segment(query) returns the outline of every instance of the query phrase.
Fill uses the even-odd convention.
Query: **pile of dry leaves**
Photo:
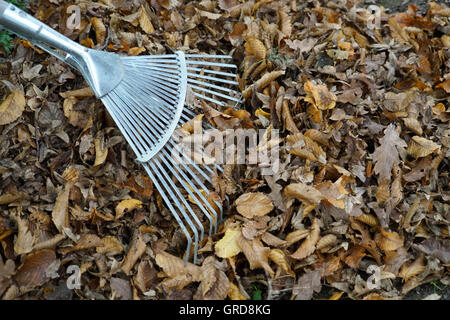
[[[231,54],[239,68],[239,82],[244,102],[241,112],[226,108],[204,113],[207,120],[219,128],[280,129],[280,169],[274,176],[263,176],[259,165],[227,165],[223,173],[214,177],[216,193],[231,200],[219,233],[201,244],[199,265],[183,264],[185,238],[141,167],[134,163],[133,155],[107,112],[75,71],[23,40],[18,40],[13,54],[1,57],[0,120],[0,296],[4,299],[192,299],[251,299],[262,293],[262,299],[343,299],[400,299],[421,284],[439,280],[442,286],[449,285],[450,251],[449,229],[450,215],[449,167],[450,129],[450,8],[431,2],[423,17],[412,4],[405,13],[388,14],[381,6],[378,17],[354,0],[309,1],[167,0],[118,0],[84,1],[42,0],[32,4],[28,11],[52,27],[86,46],[127,55],[170,53],[177,49],[192,53]],[[81,24],[72,30],[73,14],[81,13]]]

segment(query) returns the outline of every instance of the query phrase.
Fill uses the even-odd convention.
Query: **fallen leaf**
[[[319,220],[315,217],[311,227],[311,232],[298,248],[291,256],[293,258],[298,260],[302,260],[310,255],[315,251],[317,242],[318,242],[320,235],[320,233]]]
[[[122,263],[121,268],[126,275],[130,275],[132,269],[136,263],[139,258],[145,253],[147,247],[145,242],[142,240],[142,236],[138,233],[139,234],[135,235],[128,251]]]
[[[330,92],[326,86],[322,85],[315,84],[311,81],[307,81],[304,86],[304,90],[311,93],[314,99],[315,104],[319,110],[326,110],[331,109],[335,107],[337,98],[334,94]]]
[[[224,237],[216,243],[215,248],[215,253],[218,257],[223,258],[230,258],[237,255],[241,250],[238,244],[238,240],[240,239],[241,235],[241,229],[236,229],[230,228],[225,231]]]
[[[19,118],[22,114],[26,105],[26,101],[23,92],[19,90],[15,90],[0,104],[0,125],[5,125],[13,122]]]
[[[112,277],[110,280],[110,285],[114,296],[119,298],[122,300],[128,300],[132,299],[132,291],[131,286],[129,281],[120,278]]]
[[[272,201],[268,197],[268,196],[263,193],[257,192],[259,193],[247,193],[242,195],[237,199],[235,203],[237,207],[236,207],[238,212],[247,218],[250,219],[255,216],[262,216],[272,211],[274,207]]]
[[[266,49],[263,43],[259,40],[253,37],[248,37],[245,46],[246,51],[255,56],[256,59],[261,60],[266,58]]]
[[[116,215],[115,218],[116,220],[122,218],[125,214],[126,212],[130,212],[135,209],[137,208],[141,208],[143,204],[142,201],[135,199],[125,199],[127,200],[123,200],[116,206],[115,211]]]
[[[394,164],[399,162],[399,152],[402,152],[406,146],[406,144],[400,137],[398,133],[395,129],[395,124],[390,124],[384,131],[384,137],[380,139],[380,146],[376,148],[373,154],[373,160],[375,164],[374,169],[375,173],[379,175],[380,178],[390,178],[392,169]]]
[[[386,252],[387,251],[392,251],[396,250],[402,246],[403,246],[403,239],[395,232],[389,232],[383,229],[381,229],[379,234],[378,232],[375,237],[375,241],[380,249],[381,249]]]
[[[46,272],[49,266],[56,260],[56,256],[54,251],[50,249],[44,249],[33,252],[26,256],[24,261],[18,269],[14,279],[21,287],[33,288],[42,285],[48,278]]]
[[[416,158],[420,158],[425,157],[429,155],[434,152],[438,152],[440,150],[441,146],[434,142],[425,138],[417,136],[413,136],[409,142],[408,144],[407,153]]]
[[[324,197],[321,192],[313,187],[303,183],[294,183],[285,187],[284,191],[285,197],[293,197],[301,201],[313,204],[319,204]]]

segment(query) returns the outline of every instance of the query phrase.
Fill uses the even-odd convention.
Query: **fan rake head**
[[[136,155],[138,161],[145,162],[152,158],[165,145],[176,128],[185,104],[188,86],[195,97],[224,106],[226,101],[239,102],[239,93],[223,85],[236,85],[235,74],[216,70],[211,68],[237,68],[234,64],[219,63],[208,60],[228,59],[232,57],[219,55],[186,55],[181,51],[171,55],[156,55],[120,58],[124,71],[122,80],[113,90],[100,98],[117,124]]]
[[[234,64],[217,62],[218,59],[228,59],[232,57],[220,55],[190,55],[177,52],[171,55],[122,57],[121,62],[124,68],[123,79],[112,91],[105,95],[101,99],[135,153],[138,161],[142,164],[162,197],[166,205],[180,226],[187,240],[186,263],[193,254],[193,263],[197,261],[198,246],[207,231],[210,236],[215,231],[222,220],[223,211],[221,202],[209,198],[209,189],[212,185],[211,176],[216,170],[223,171],[217,163],[210,166],[198,164],[178,146],[174,134],[175,130],[197,115],[186,107],[186,98],[188,90],[194,97],[220,106],[235,105],[240,101],[240,94],[228,87],[237,85],[234,73],[221,71],[225,68],[236,69]],[[177,162],[171,157],[174,150],[178,153]]]

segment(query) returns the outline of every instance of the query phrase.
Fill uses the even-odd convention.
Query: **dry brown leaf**
[[[73,181],[68,181],[65,186],[63,190],[60,191],[57,197],[53,208],[52,215],[52,220],[59,232],[63,233],[64,228],[70,228],[69,221],[68,209],[69,203],[69,198],[70,192],[74,183]]]
[[[169,254],[165,252],[161,252],[156,255],[155,260],[158,266],[163,269],[164,273],[170,278],[169,281],[164,280],[166,282],[165,286],[168,288],[175,288],[178,290],[180,290],[192,282],[196,282],[201,281],[202,277],[202,268],[196,265],[189,263],[185,266],[183,260],[179,258]]]
[[[213,256],[210,256],[205,259],[201,268],[201,282],[197,294],[193,297],[197,299],[200,298],[203,300],[221,300],[226,299],[229,288],[230,282],[228,278],[224,272],[216,267],[215,264],[217,262]]]
[[[122,244],[116,237],[112,236],[105,236],[105,237],[101,239],[101,241],[103,245],[101,246],[97,246],[96,248],[96,252],[105,254],[112,255],[120,254],[124,249]]]
[[[319,250],[329,247],[333,245],[337,242],[337,237],[333,234],[328,234],[323,237],[322,236],[318,242],[317,241],[316,249]]]
[[[107,31],[105,26],[103,23],[101,18],[93,17],[90,20],[91,23],[95,31],[96,35],[96,40],[98,45],[103,45],[106,39],[107,33]]]
[[[279,27],[282,33],[288,38],[291,36],[292,30],[293,28],[290,16],[284,11],[282,6],[281,5],[278,9],[277,14],[278,12]]]
[[[133,47],[128,50],[128,56],[137,56],[142,53],[146,51],[146,48],[144,47]]]
[[[366,256],[364,247],[359,245],[354,245],[349,251],[347,256],[345,257],[344,262],[352,268],[357,268],[361,259],[365,256]]]
[[[301,201],[303,201],[309,204],[319,204],[324,197],[320,191],[313,187],[302,183],[294,183],[285,187],[284,192],[285,197],[293,197]]]
[[[63,108],[64,114],[68,119],[69,123],[74,126],[76,126],[80,128],[85,128],[89,120],[89,114],[86,112],[82,110],[74,110],[75,108],[74,107],[78,100],[76,97],[72,96],[64,100],[63,104]]]
[[[420,123],[417,119],[413,118],[403,118],[404,123],[406,127],[418,135],[422,135],[423,131]]]
[[[104,163],[106,160],[108,153],[108,149],[105,145],[105,143],[103,137],[99,138],[95,138],[94,140],[95,150],[95,158],[94,167],[98,166]]]
[[[375,237],[375,241],[379,248],[386,252],[387,251],[393,251],[403,246],[403,240],[399,235],[397,232],[389,232],[383,229],[381,229],[379,234],[378,232]]]
[[[255,56],[256,59],[261,60],[266,58],[267,51],[263,43],[259,40],[253,37],[248,37],[245,46],[246,51]]]
[[[22,91],[18,90],[14,90],[0,105],[0,125],[5,125],[13,122],[19,118],[22,114],[24,110],[26,103],[25,97]]]
[[[244,254],[250,266],[250,269],[253,270],[258,268],[262,268],[267,271],[272,279],[274,275],[274,272],[270,266],[268,262],[269,255],[271,250],[267,247],[264,247],[259,239],[247,240],[241,234],[238,240],[238,244],[240,248]]]
[[[320,235],[320,231],[319,220],[315,217],[313,223],[311,227],[311,231],[307,238],[303,241],[296,251],[291,255],[291,257],[298,260],[302,260],[310,255],[315,251],[317,242],[318,242]]]
[[[278,249],[272,249],[270,250],[269,259],[271,260],[280,267],[283,271],[292,276],[295,277],[295,273],[292,270],[287,260],[287,258],[285,254],[282,250]]]
[[[416,158],[426,157],[427,156],[434,152],[438,152],[440,150],[441,146],[438,144],[432,141],[422,137],[417,136],[413,136],[409,142],[408,144],[407,153]]]
[[[65,99],[72,97],[77,98],[94,97],[94,93],[90,87],[86,87],[81,89],[70,91],[59,93],[61,94],[59,95]]]
[[[241,230],[237,228],[230,228],[225,231],[224,237],[216,243],[215,248],[215,252],[218,257],[223,258],[230,258],[237,255],[241,250],[238,244],[238,240],[240,239],[241,235]]]
[[[50,249],[42,249],[34,252],[28,255],[25,259],[23,263],[18,269],[14,279],[18,285],[28,288],[33,288],[42,285],[48,278],[46,272],[49,266],[56,260],[56,256],[54,251]]]
[[[410,279],[418,275],[424,271],[425,269],[425,265],[424,256],[422,253],[415,261],[411,263],[407,263],[403,264],[398,275],[398,277],[404,278],[403,279],[403,281],[406,282]]]
[[[61,249],[58,250],[58,252],[64,255],[65,254],[76,251],[82,250],[99,247],[103,247],[104,245],[102,241],[97,235],[93,234],[85,234],[80,237],[75,246],[71,247],[65,247]]]
[[[289,246],[305,238],[310,234],[310,230],[306,229],[298,229],[300,230],[296,230],[288,234],[287,235],[285,239],[286,243],[287,241],[287,246]]]
[[[242,195],[237,199],[235,203],[237,207],[237,211],[241,214],[247,218],[251,219],[255,216],[262,216],[267,214],[272,211],[274,207],[272,202],[266,194],[259,192],[257,193],[247,193]]]
[[[138,232],[134,237],[126,256],[122,263],[121,268],[126,275],[130,275],[132,269],[136,263],[139,258],[144,254],[147,247],[141,236]]]
[[[126,212],[130,212],[135,209],[137,208],[141,208],[143,204],[142,201],[135,199],[125,199],[127,200],[123,200],[116,206],[115,211],[116,214],[115,219],[119,219],[123,217],[124,216]]]
[[[142,5],[139,10],[138,18],[139,24],[139,25],[144,32],[148,34],[151,34],[155,32],[155,30],[151,21],[151,19],[144,5]]]
[[[361,215],[355,218],[355,219],[364,223],[372,227],[375,227],[380,225],[378,220],[374,215],[370,214],[363,214]]]
[[[20,210],[17,210],[14,215],[18,228],[18,235],[16,240],[14,244],[14,252],[19,255],[25,254],[31,252],[33,248],[34,241],[34,237],[29,228],[28,221],[20,217]]]
[[[146,176],[142,175],[138,175],[136,176],[132,176],[122,183],[117,181],[117,185],[122,188],[125,188],[134,192],[141,196],[146,197],[150,197],[153,193],[153,184],[150,178]]]
[[[255,88],[259,91],[263,89],[271,83],[272,81],[285,74],[285,71],[273,71],[271,72],[266,74],[252,85],[248,87],[242,92],[242,96],[246,99],[250,97],[252,93],[253,88]]]
[[[327,87],[323,85],[319,85],[315,84],[310,81],[307,81],[304,86],[304,90],[311,93],[314,99],[315,104],[319,110],[326,110],[334,108],[336,104],[337,98],[334,94],[329,91]]]

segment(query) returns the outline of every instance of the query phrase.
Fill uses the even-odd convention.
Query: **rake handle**
[[[22,10],[11,4],[3,0],[0,0],[0,25],[15,34],[39,47],[66,62],[70,63],[70,58],[77,57],[83,54],[83,52],[88,49],[71,40]],[[63,54],[56,51],[57,50],[61,50]]]

